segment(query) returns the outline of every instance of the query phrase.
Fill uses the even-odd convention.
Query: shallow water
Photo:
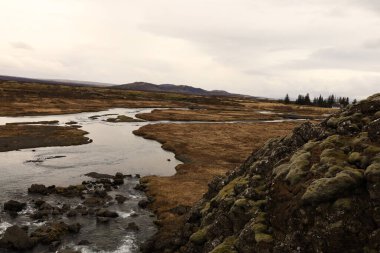
[[[131,174],[168,176],[175,173],[175,168],[180,162],[174,158],[174,154],[163,150],[158,142],[149,140],[133,135],[133,131],[149,122],[111,123],[103,121],[112,115],[92,119],[88,118],[95,115],[114,114],[133,116],[138,113],[148,113],[153,109],[121,109],[117,108],[99,112],[59,115],[27,117],[0,117],[0,124],[19,122],[58,120],[61,126],[70,121],[76,121],[86,131],[90,133],[86,135],[94,141],[89,144],[64,147],[49,147],[6,152],[0,152],[0,203],[12,199],[28,201],[27,188],[34,183],[41,183],[47,185],[67,186],[73,184],[77,184],[89,179],[84,174],[91,172],[114,174],[119,171],[125,174]],[[136,191],[132,188],[137,184],[138,178],[126,179],[126,183],[116,191],[121,194],[130,196],[131,200],[122,205],[115,205],[109,208],[119,212],[120,217],[116,219],[109,225],[99,225],[93,220],[81,217],[69,221],[82,223],[83,227],[79,235],[65,241],[64,245],[74,246],[77,241],[85,239],[94,243],[89,246],[81,247],[83,252],[137,252],[137,243],[145,240],[154,234],[156,230],[151,213],[138,207],[137,202],[145,197],[142,193]],[[3,213],[0,217],[0,236],[10,224],[26,225],[31,222],[21,216],[14,220]],[[135,222],[141,229],[137,232],[132,232],[125,229],[129,222]],[[48,197],[44,199],[52,203],[57,203],[57,197]],[[70,203],[75,206],[80,201],[73,199]],[[32,251],[35,252],[45,252],[43,248]],[[137,213],[138,217],[131,217],[130,213]],[[39,224],[31,224],[35,227]]]

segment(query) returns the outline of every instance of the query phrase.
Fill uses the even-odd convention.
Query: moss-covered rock
[[[197,245],[201,245],[205,243],[207,240],[206,236],[208,227],[203,227],[205,228],[200,229],[196,232],[191,235],[189,239],[191,242]]]
[[[356,173],[357,172],[345,170],[336,174],[336,176],[332,178],[321,178],[316,180],[311,183],[302,197],[302,200],[307,203],[311,203],[320,202],[332,199],[336,197],[341,193],[345,191],[353,188],[359,185],[363,176],[360,176],[360,172]]]
[[[364,173],[367,180],[371,182],[380,182],[380,163],[376,162],[374,163],[373,163],[369,166],[367,168]]]
[[[237,239],[233,236],[226,238],[223,242],[213,249],[210,253],[237,253],[236,248],[235,250],[234,244],[236,240]]]

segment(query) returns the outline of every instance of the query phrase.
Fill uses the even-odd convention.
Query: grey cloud
[[[10,43],[13,48],[18,49],[29,50],[33,50],[33,47],[30,45],[24,42],[12,42]]]
[[[310,55],[307,59],[301,60],[293,61],[286,65],[289,67],[297,69],[343,69],[359,71],[380,72],[380,51],[373,51],[367,50],[360,48],[349,48],[345,49],[339,48],[326,48],[317,50]]]

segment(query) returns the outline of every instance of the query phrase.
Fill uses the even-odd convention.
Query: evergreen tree
[[[289,104],[290,103],[290,99],[288,94],[286,94],[284,101],[285,104]]]

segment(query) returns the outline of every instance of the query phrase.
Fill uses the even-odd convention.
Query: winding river
[[[13,199],[28,201],[27,188],[34,183],[49,185],[65,186],[77,184],[89,179],[84,174],[91,172],[114,174],[118,172],[129,174],[168,176],[175,174],[175,168],[180,162],[174,158],[174,154],[163,150],[158,142],[147,140],[136,136],[131,132],[150,122],[111,123],[103,120],[113,116],[103,116],[93,119],[89,117],[96,115],[115,114],[133,117],[138,113],[148,113],[153,109],[126,109],[117,108],[99,112],[59,115],[24,117],[0,117],[0,124],[15,122],[29,122],[59,120],[59,124],[64,126],[66,122],[74,121],[81,125],[83,130],[90,132],[87,136],[93,140],[91,144],[63,147],[48,147],[6,152],[0,152],[0,203]],[[149,211],[138,208],[138,202],[146,196],[132,188],[138,183],[137,177],[127,178],[125,184],[118,189],[114,194],[120,193],[131,198],[122,205],[114,205],[109,208],[118,212],[119,216],[112,225],[98,225],[95,220],[79,217],[74,221],[83,224],[81,232],[74,238],[67,238],[61,246],[69,246],[86,252],[138,252],[137,244],[152,236],[156,231],[153,221],[155,217]],[[42,225],[23,218],[12,219],[3,213],[0,217],[0,236],[10,224],[27,225],[33,227]],[[140,229],[136,231],[129,231],[125,229],[130,222],[136,223]],[[87,240],[92,243],[87,246],[75,246],[79,240]],[[35,248],[32,252],[49,252],[42,248]],[[79,200],[72,200],[71,205],[79,204]],[[26,212],[33,212],[32,207],[28,206]],[[69,222],[74,222],[72,217]]]

